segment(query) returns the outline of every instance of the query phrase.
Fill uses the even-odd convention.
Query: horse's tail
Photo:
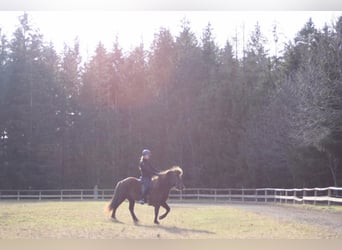
[[[110,213],[117,205],[119,198],[121,189],[120,191],[120,189],[121,181],[119,181],[116,186],[114,192],[113,196],[111,200],[107,206],[105,210],[108,213]]]

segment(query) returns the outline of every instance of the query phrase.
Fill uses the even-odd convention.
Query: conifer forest
[[[311,19],[304,23],[293,39],[287,42],[281,51],[270,53],[259,25],[246,38],[243,54],[237,55],[234,42],[227,41],[226,46],[218,46],[214,34],[214,28],[208,23],[200,36],[193,33],[190,22],[180,21],[181,31],[174,36],[167,28],[161,28],[155,35],[151,45],[142,44],[125,52],[113,35],[113,46],[109,50],[100,41],[91,57],[85,59],[80,52],[81,41],[76,39],[72,46],[66,46],[62,52],[57,52],[52,42],[47,42],[37,27],[31,24],[29,14],[23,14],[18,19],[18,24],[11,34],[5,34],[0,30],[0,189],[22,189],[93,188],[96,184],[100,188],[112,188],[116,182],[129,176],[139,177],[138,164],[142,149],[147,148],[152,151],[152,165],[161,171],[177,164],[184,169],[184,183],[186,187],[238,188],[279,187],[321,187],[342,185],[342,15],[332,24],[318,30]],[[275,28],[274,40],[268,42],[277,45],[277,32]]]

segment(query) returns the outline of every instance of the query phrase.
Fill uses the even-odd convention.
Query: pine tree
[[[78,182],[85,179],[83,168],[84,166],[80,162],[78,147],[79,142],[78,131],[78,127],[82,113],[78,103],[82,84],[81,83],[81,78],[82,70],[81,65],[80,46],[77,37],[72,48],[65,45],[59,68],[57,87],[59,93],[57,97],[58,105],[58,109],[56,112],[58,143],[58,178],[60,187],[77,187],[82,185]]]
[[[149,117],[156,116],[156,112],[160,117],[153,127],[153,134],[149,136],[154,136],[159,139],[160,146],[157,147],[158,159],[159,162],[164,164],[175,164],[175,159],[180,159],[179,150],[178,151],[179,145],[174,141],[171,142],[172,139],[170,135],[170,128],[173,122],[169,114],[172,109],[170,105],[170,88],[172,88],[174,72],[175,70],[175,41],[169,30],[161,28],[159,33],[155,34],[154,40],[151,47],[151,51],[149,55],[149,61],[148,66],[150,83],[148,85],[149,92],[151,92],[154,103],[155,109],[153,109],[154,114],[149,111]],[[144,126],[152,126],[152,124],[147,124]]]
[[[49,67],[54,63],[47,61],[50,56],[49,52],[55,53],[43,44],[43,39],[41,34],[31,26],[27,14],[25,14],[19,18],[21,24],[14,33],[14,37],[9,44],[11,52],[9,53],[10,63],[7,68],[8,74],[8,89],[5,101],[6,108],[5,117],[6,124],[5,125],[8,136],[8,174],[11,180],[10,186],[26,188],[36,186],[41,187],[47,184],[46,176],[53,170],[49,157],[50,153],[54,151],[54,145],[50,143],[53,138],[54,128],[54,104],[53,99],[55,95],[53,86],[54,82],[55,72]]]
[[[116,107],[113,105],[118,105],[118,101],[112,98],[114,93],[115,97],[117,94],[112,91],[117,91],[115,82],[113,76],[115,68],[109,53],[107,52],[102,43],[98,43],[94,56],[86,66],[85,72],[83,76],[83,86],[81,94],[82,108],[83,115],[81,124],[83,137],[83,150],[88,153],[82,156],[87,158],[87,171],[89,175],[88,180],[93,185],[103,185],[103,183],[108,183],[112,180],[113,168],[112,164],[114,160],[112,152],[116,143],[112,126],[114,120],[115,111]],[[114,97],[119,100],[121,98]]]

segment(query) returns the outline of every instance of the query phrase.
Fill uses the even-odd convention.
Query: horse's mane
[[[170,172],[178,172],[180,177],[181,176],[183,175],[183,171],[181,167],[177,166],[174,166],[166,170],[159,173],[159,174],[164,175],[165,175]]]

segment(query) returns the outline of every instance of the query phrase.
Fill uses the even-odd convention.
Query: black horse
[[[160,220],[165,218],[170,211],[170,208],[166,202],[169,195],[170,189],[174,187],[179,190],[183,190],[183,183],[182,179],[183,171],[180,167],[176,166],[160,173],[160,176],[152,178],[152,187],[149,194],[148,199],[148,204],[155,207],[155,214],[154,223],[159,225],[158,217],[160,206],[164,207],[167,211],[159,217]],[[120,205],[126,198],[129,202],[129,210],[134,221],[135,222],[139,221],[134,212],[135,201],[141,197],[141,184],[139,179],[133,177],[129,177],[125,179],[118,182],[115,188],[114,194],[107,208],[108,212],[112,212],[111,218],[116,219],[116,210]]]

